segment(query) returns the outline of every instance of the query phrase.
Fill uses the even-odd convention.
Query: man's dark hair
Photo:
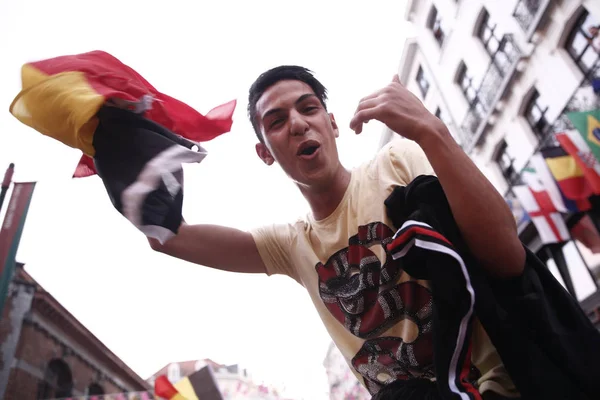
[[[325,87],[314,77],[313,72],[304,67],[296,66],[284,65],[269,70],[261,74],[252,85],[249,91],[248,112],[248,116],[258,138],[260,142],[264,142],[260,129],[256,113],[257,113],[256,106],[258,101],[266,90],[278,82],[284,80],[297,80],[305,83],[310,86],[326,110],[327,91]]]

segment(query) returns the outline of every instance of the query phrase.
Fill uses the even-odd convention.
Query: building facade
[[[405,43],[399,69],[399,76],[404,85],[419,97],[430,111],[444,121],[459,144],[511,205],[518,204],[513,188],[523,184],[523,172],[531,167],[532,157],[543,149],[557,145],[555,134],[575,129],[566,114],[572,111],[600,110],[599,83],[600,75],[600,34],[593,29],[600,26],[600,2],[593,0],[506,0],[408,0],[405,17],[414,25],[416,35]],[[580,300],[592,319],[598,323],[600,299],[597,288],[600,260],[597,249],[592,250],[576,240],[569,240],[553,245],[544,244],[530,219],[520,216],[516,207],[514,211],[522,241],[547,263],[556,276],[570,292]],[[568,213],[563,215],[570,230],[586,214],[592,214],[596,228],[600,227],[597,206],[585,213]],[[391,139],[393,133],[387,129],[382,136],[382,145]]]
[[[323,363],[327,374],[329,389],[329,396],[330,400],[370,400],[371,396],[364,386],[362,385],[351,371],[349,366],[342,354],[332,341],[330,345]]]
[[[153,398],[150,386],[105,346],[64,308],[58,301],[41,287],[25,270],[21,263],[16,268],[15,276],[9,288],[9,293],[0,322],[0,398],[7,400],[40,400],[66,398],[92,398],[97,395],[122,394],[120,399],[149,399]]]

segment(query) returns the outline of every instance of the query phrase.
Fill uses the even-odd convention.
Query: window
[[[207,363],[203,360],[197,360],[195,363],[194,370],[197,371],[207,366]]]
[[[600,32],[597,31],[600,27],[600,22],[596,19],[585,9],[582,14],[578,19],[569,36],[565,47],[582,72],[586,73],[590,71],[594,65],[599,60],[600,54]]]
[[[73,382],[71,371],[68,365],[61,359],[52,359],[48,364],[44,373],[43,381],[39,383],[37,399],[63,398],[72,396]]]
[[[474,86],[472,77],[468,74],[468,70],[464,62],[461,62],[456,78],[456,82],[459,86],[469,104],[473,103],[477,96],[476,90]]]
[[[87,390],[87,394],[88,396],[97,395],[103,395],[106,393],[105,392],[102,386],[97,383],[91,383]]]
[[[421,66],[420,66],[417,73],[416,80],[422,94],[423,98],[425,98],[427,94],[429,87],[429,83],[425,77],[424,72]]]
[[[436,7],[432,6],[428,19],[427,23],[427,27],[431,30],[438,44],[442,46],[445,38],[445,34],[441,24],[441,20]]]
[[[507,143],[503,140],[496,155],[495,160],[499,167],[504,178],[510,183],[515,182],[518,176],[518,174],[513,165],[514,159],[509,156]]]
[[[545,115],[548,109],[549,108],[541,105],[539,93],[534,89],[533,93],[525,108],[524,115],[529,125],[538,138],[543,138],[549,125],[548,121],[546,119]]]
[[[181,379],[180,370],[179,364],[175,363],[168,365],[168,379],[171,383],[175,383]]]
[[[524,32],[527,33],[532,25],[540,9],[542,1],[540,0],[518,0],[516,7],[513,13],[513,17],[514,17]]]
[[[484,9],[480,20],[477,35],[480,39],[486,50],[490,55],[494,55],[500,47],[501,43],[501,39],[498,38],[496,29],[497,25],[491,22],[489,13]]]

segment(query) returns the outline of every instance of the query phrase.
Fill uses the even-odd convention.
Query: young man
[[[249,116],[259,140],[255,150],[266,165],[278,164],[295,183],[313,211],[305,219],[294,224],[266,226],[250,233],[224,227],[201,225],[183,225],[177,236],[162,245],[151,240],[153,249],[194,263],[229,271],[288,275],[305,287],[331,336],[358,377],[373,394],[392,381],[414,377],[434,378],[431,321],[432,298],[427,282],[413,279],[404,271],[393,285],[383,287],[377,282],[362,281],[359,286],[343,285],[365,265],[382,269],[396,261],[386,255],[381,243],[395,233],[385,211],[384,201],[395,186],[408,184],[419,175],[437,175],[450,204],[454,216],[465,240],[482,266],[492,275],[500,279],[519,276],[524,269],[525,251],[519,240],[514,219],[504,200],[452,138],[442,122],[426,110],[422,103],[401,84],[396,76],[388,86],[360,101],[349,128],[361,134],[363,123],[376,119],[402,135],[383,148],[372,161],[352,171],[347,170],[340,164],[336,144],[340,129],[326,107],[326,89],[307,69],[294,66],[282,66],[265,72],[251,86],[249,98]],[[479,391],[494,396],[514,397],[518,395],[495,350],[481,326],[475,324],[472,359],[481,373]],[[332,273],[337,278],[338,286],[330,285]],[[364,301],[375,292],[378,301]]]

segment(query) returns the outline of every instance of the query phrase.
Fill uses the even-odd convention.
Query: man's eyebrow
[[[308,93],[301,96],[296,100],[294,104],[297,105],[302,102],[308,98],[313,97],[318,97],[314,94],[312,93]],[[264,114],[261,119],[265,119],[268,116],[283,110],[280,108],[273,108],[275,109],[271,109],[264,113]]]

